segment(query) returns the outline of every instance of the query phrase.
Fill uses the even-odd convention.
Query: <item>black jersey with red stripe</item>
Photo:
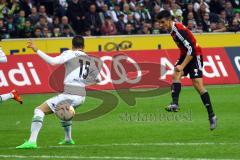
[[[177,22],[173,22],[172,31],[170,33],[178,47],[181,51],[181,54],[182,56],[189,55],[193,56],[198,55],[202,55],[201,47],[198,45],[195,38],[189,29],[184,26],[183,24]]]

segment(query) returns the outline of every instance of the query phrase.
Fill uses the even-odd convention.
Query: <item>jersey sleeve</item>
[[[189,37],[191,37],[187,31],[182,29],[183,30],[179,30],[177,35],[180,40],[181,45],[185,47],[187,51],[187,55],[194,56],[196,51],[195,50],[194,44],[191,38]]]
[[[51,65],[58,65],[62,64],[66,62],[70,59],[72,58],[72,54],[68,53],[68,51],[64,51],[61,55],[54,57],[49,56],[45,53],[40,50],[38,50],[37,53],[42,59]]]

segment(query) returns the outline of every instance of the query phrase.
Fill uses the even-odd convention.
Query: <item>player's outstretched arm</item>
[[[0,45],[0,63],[6,63],[7,62],[7,58]]]
[[[30,48],[40,56],[43,60],[51,65],[56,65],[63,64],[64,62],[61,56],[53,57],[49,56],[45,53],[38,49],[32,40],[29,40],[27,44],[27,47]]]

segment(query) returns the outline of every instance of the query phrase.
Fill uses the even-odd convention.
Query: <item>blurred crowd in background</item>
[[[77,34],[88,36],[115,35],[151,34],[157,34],[166,33],[155,19],[157,13],[163,10],[169,10],[175,18],[175,21],[181,22],[193,32],[197,33],[208,32],[236,32],[240,31],[240,0],[0,0],[0,39],[13,38],[26,38],[33,37],[37,38],[46,37],[71,37]]]

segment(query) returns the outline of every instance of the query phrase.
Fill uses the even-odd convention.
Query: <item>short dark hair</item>
[[[171,11],[165,10],[162,11],[158,13],[156,18],[158,19],[156,20],[159,20],[163,18],[170,19],[172,19],[173,18],[170,12]]]
[[[74,36],[74,38],[72,40],[72,44],[74,48],[84,48],[84,40],[83,36],[78,35]]]

